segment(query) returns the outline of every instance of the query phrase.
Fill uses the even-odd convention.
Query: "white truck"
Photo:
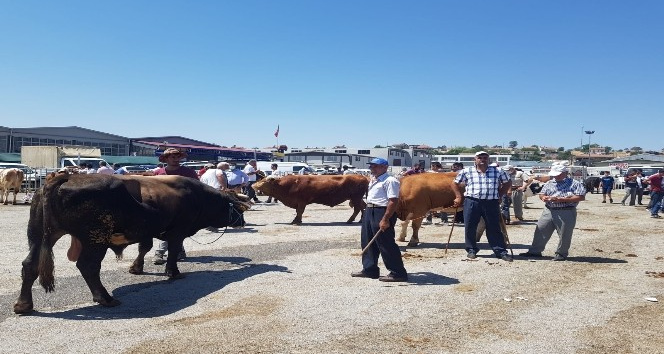
[[[82,163],[91,164],[94,169],[99,168],[99,162],[104,161],[101,157],[101,151],[99,148],[86,146],[21,146],[21,163],[36,169],[49,169],[72,168],[79,166]]]

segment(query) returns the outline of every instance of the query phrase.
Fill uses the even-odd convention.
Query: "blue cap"
[[[383,165],[388,165],[388,161],[382,158],[375,158],[368,162],[368,164]]]

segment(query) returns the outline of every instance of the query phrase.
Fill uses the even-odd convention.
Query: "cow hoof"
[[[407,245],[409,247],[417,247],[419,243],[419,240],[417,239],[413,240],[412,238]]]
[[[14,306],[14,312],[17,314],[27,314],[33,311],[33,305],[32,303],[22,302],[17,302]]]
[[[184,273],[183,275],[179,270],[172,271],[168,270],[167,269],[166,274],[169,279],[170,280],[174,280],[181,279],[185,277]]]
[[[129,269],[129,273],[137,275],[143,274],[144,273],[144,269],[142,266],[132,265]]]
[[[111,300],[107,300],[95,299],[92,301],[96,302],[105,307],[114,307],[120,305],[121,303],[120,301],[113,298],[109,299]]]

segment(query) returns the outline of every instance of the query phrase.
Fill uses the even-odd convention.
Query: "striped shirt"
[[[483,173],[477,170],[476,166],[472,166],[459,171],[454,181],[456,184],[465,183],[465,189],[464,196],[484,200],[495,200],[500,198],[499,193],[499,189],[501,185],[511,180],[509,176],[501,169],[491,166],[487,167],[486,173]]]
[[[583,196],[587,193],[583,183],[568,177],[562,180],[563,181],[558,182],[553,179],[544,185],[541,191],[541,193],[547,196],[563,197],[567,197],[575,195]],[[546,202],[545,205],[549,208],[559,208],[576,207],[579,202]]]

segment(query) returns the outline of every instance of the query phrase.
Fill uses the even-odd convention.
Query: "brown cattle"
[[[456,209],[453,205],[455,197],[454,191],[452,185],[458,172],[448,172],[444,173],[427,173],[415,174],[401,179],[399,202],[397,213],[398,218],[405,221],[402,225],[402,229],[397,241],[405,241],[407,227],[408,225],[407,221],[412,221],[413,234],[408,244],[410,246],[416,246],[419,242],[418,233],[423,219],[430,210],[444,211],[454,213]]]
[[[369,184],[368,179],[361,175],[349,175],[290,175],[280,178],[266,178],[253,184],[252,187],[263,194],[277,199],[286,206],[296,209],[296,215],[291,224],[301,225],[302,221],[302,216],[306,206],[312,203],[326,205],[332,207],[350,199],[350,204],[355,210],[346,223],[352,223],[360,212],[364,211],[366,204],[363,199]]]
[[[455,208],[453,206],[455,195],[452,185],[458,172],[448,172],[446,173],[423,173],[410,176],[406,178],[402,178],[401,182],[397,215],[400,220],[404,220],[398,240],[399,241],[405,241],[408,224],[408,220],[412,222],[413,234],[407,246],[417,246],[419,242],[418,233],[423,219],[426,215],[428,211],[442,211],[453,214],[457,211],[462,211],[463,207]],[[484,231],[483,222],[482,218],[475,237],[479,240]],[[501,221],[501,229],[506,236],[507,234],[504,224]],[[463,194],[464,189],[461,185],[461,191]]]
[[[54,177],[35,193],[31,206],[27,233],[30,252],[23,262],[21,293],[13,309],[17,313],[27,313],[33,310],[32,286],[38,277],[42,286],[48,292],[53,291],[55,286],[54,271],[53,246],[62,236],[69,234],[72,238],[72,244],[67,255],[70,260],[76,260],[76,265],[91,291],[94,301],[106,306],[115,306],[120,303],[107,292],[100,279],[101,263],[110,247],[119,257],[129,244],[139,243],[139,253],[130,268],[130,273],[139,274],[143,272],[144,256],[152,248],[153,238],[169,241],[169,252],[165,269],[167,277],[174,279],[181,277],[176,261],[184,239],[207,227],[242,226],[242,212],[249,208],[250,204],[231,193],[221,192],[194,179],[178,176],[161,176],[151,177],[93,174],[62,174]]]
[[[24,178],[24,174],[22,170],[15,168],[9,168],[0,170],[0,202],[3,202],[4,206],[8,204],[9,194],[11,188],[14,194],[13,197],[13,205],[16,205],[16,200],[17,194],[20,190]]]

